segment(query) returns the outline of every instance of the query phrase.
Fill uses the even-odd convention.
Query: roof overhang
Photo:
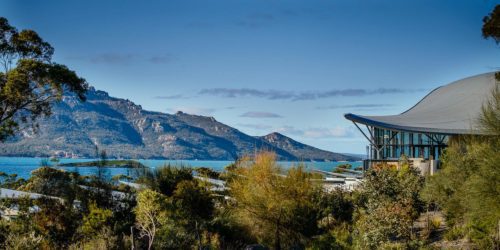
[[[393,123],[388,123],[371,118],[367,118],[367,117],[350,113],[344,114],[345,118],[354,122],[370,126],[389,130],[407,132],[428,134],[426,133],[435,134],[451,135],[464,134],[475,134],[479,133],[471,130],[453,129],[432,128],[426,127],[417,127],[401,125]]]
[[[438,88],[432,91],[416,104],[408,110],[398,115],[376,116],[366,116],[349,113],[344,115],[345,118],[353,122],[370,126],[396,131],[450,135],[485,134],[482,130],[478,122],[484,105],[488,103],[492,95],[492,92],[495,88],[500,89],[500,84],[496,81],[494,73],[487,73],[463,79]]]

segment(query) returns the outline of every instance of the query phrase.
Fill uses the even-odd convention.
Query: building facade
[[[463,79],[440,87],[432,91],[410,109],[398,115],[380,116],[366,116],[349,113],[345,114],[345,118],[352,121],[369,142],[368,158],[364,163],[365,169],[381,162],[397,165],[401,157],[409,158],[411,164],[421,169],[424,174],[432,174],[438,169],[440,156],[447,146],[451,136],[478,134],[483,134],[478,122],[482,108],[489,99],[493,90],[498,84],[493,73],[487,73]]]

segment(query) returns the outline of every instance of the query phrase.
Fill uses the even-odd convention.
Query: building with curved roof
[[[356,126],[370,142],[369,158],[373,161],[388,161],[398,159],[402,154],[411,158],[428,159],[438,159],[441,152],[447,145],[449,135],[482,134],[478,121],[483,105],[491,98],[491,94],[497,83],[494,73],[486,73],[456,81],[433,90],[420,101],[408,110],[398,115],[378,116],[366,116],[348,113],[345,118],[352,121]],[[367,131],[360,128],[364,125]]]

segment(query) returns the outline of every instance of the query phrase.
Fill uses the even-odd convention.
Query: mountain
[[[293,155],[300,160],[326,161],[333,159],[340,161],[345,161],[354,160],[360,158],[355,157],[327,151],[316,148],[296,141],[279,133],[275,132],[265,136],[259,137],[261,139],[277,148],[279,148]]]
[[[362,160],[368,159],[367,158],[367,154],[350,153],[349,153],[339,153],[343,155],[344,155],[358,158]]]
[[[20,134],[0,145],[0,155],[9,156],[36,156],[45,157],[49,156],[70,157],[96,157],[96,145],[100,149],[105,149],[109,157],[118,158],[223,160],[233,160],[243,155],[251,154],[259,150],[267,150],[274,151],[280,160],[325,160],[329,161],[350,160],[357,160],[358,158],[330,152],[311,147],[300,143],[280,134],[275,133],[261,137],[255,137],[244,134],[238,130],[217,121],[212,117],[192,115],[181,112],[170,114],[148,111],[128,100],[112,97],[103,91],[92,89],[87,93],[87,102],[79,102],[75,96],[65,95],[62,101],[53,105],[51,116],[39,120],[39,127],[35,132],[31,128],[21,130]]]

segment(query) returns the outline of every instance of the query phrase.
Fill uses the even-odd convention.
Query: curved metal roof
[[[349,113],[344,115],[346,119],[363,124],[393,130],[426,133],[451,134],[481,134],[477,121],[480,114],[482,106],[490,97],[493,89],[496,83],[494,73],[486,73],[456,81],[444,86],[436,88],[410,109],[398,115],[380,116],[363,116]]]

